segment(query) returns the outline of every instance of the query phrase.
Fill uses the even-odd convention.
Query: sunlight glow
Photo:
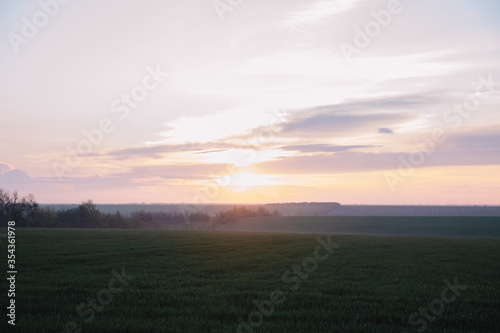
[[[280,121],[280,118],[270,110],[257,105],[235,108],[209,115],[192,117],[181,117],[172,122],[166,124],[169,129],[161,134],[166,138],[165,143],[173,143],[200,142],[204,143],[224,138],[246,134],[250,134],[251,130],[260,127],[267,126],[271,126]]]
[[[277,182],[271,178],[276,178],[276,176],[260,175],[245,171],[243,171],[232,175],[228,177],[222,177],[216,180],[219,184],[224,186],[228,186],[231,191],[236,192],[241,192],[245,191],[249,188],[260,186],[264,186],[277,184]]]

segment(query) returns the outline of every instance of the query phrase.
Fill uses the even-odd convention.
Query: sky
[[[96,203],[244,203],[335,201],[344,204],[379,204],[500,205],[500,3],[496,0],[384,0],[172,0],[116,1],[76,0],[0,1],[0,188],[26,195],[32,192],[41,203],[77,203],[91,198]]]

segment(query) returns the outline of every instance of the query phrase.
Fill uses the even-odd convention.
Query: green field
[[[445,237],[500,238],[500,217],[381,217],[377,216],[371,217],[341,216],[303,217],[277,217],[269,216],[248,218],[220,227],[220,230],[237,231],[293,233],[321,233],[344,234],[389,235],[432,236]]]
[[[0,331],[33,332],[65,332],[78,332],[69,322],[75,322],[83,332],[239,332],[284,332],[415,332],[426,324],[425,332],[500,332],[500,262],[500,240],[391,236],[340,235],[331,237],[331,241],[339,245],[331,254],[318,244],[317,236],[327,243],[327,235],[218,232],[214,231],[192,231],[17,229],[16,328],[7,327],[5,313]],[[409,317],[421,308],[428,308],[432,305],[443,304],[437,315],[415,314],[413,320],[419,322],[415,326],[409,325]],[[447,280],[453,284],[455,280],[460,285],[467,285],[466,289],[446,293],[447,305],[439,300]],[[119,283],[115,272],[123,273],[133,276],[125,285]],[[310,261],[316,249],[324,261]],[[301,278],[291,267],[303,265],[310,271],[300,269]],[[252,326],[239,326],[239,319],[248,324],[251,313]],[[2,290],[8,290],[6,280],[2,279]],[[253,301],[265,306],[260,312]]]

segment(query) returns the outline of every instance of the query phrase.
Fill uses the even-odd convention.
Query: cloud
[[[434,94],[416,94],[414,95],[398,95],[381,98],[372,98],[353,100],[337,104],[314,106],[296,110],[289,115],[281,125],[280,133],[286,136],[302,136],[308,135],[321,136],[352,136],[371,133],[383,128],[384,133],[388,133],[389,127],[400,125],[421,116],[419,111],[442,102],[442,98]]]
[[[342,138],[360,135],[373,134],[378,128],[379,133],[393,133],[386,125],[396,126],[418,117],[418,114],[407,112],[399,112],[402,108],[408,110],[432,103],[437,97],[433,95],[404,95],[390,97],[355,100],[337,104],[314,106],[287,111],[287,113],[259,113],[260,120],[251,124],[246,123],[246,118],[242,119],[245,124],[245,129],[236,134],[233,127],[228,132],[220,131],[221,125],[213,125],[213,130],[219,130],[218,139],[207,141],[203,135],[189,134],[191,141],[180,143],[167,143],[127,148],[88,154],[88,156],[113,157],[119,160],[129,160],[141,157],[159,159],[170,153],[183,153],[200,154],[219,153],[231,149],[252,150],[264,148],[273,149],[292,150],[296,148],[302,152],[314,150],[328,152],[337,152],[351,149],[373,147],[373,141],[364,144],[351,146],[345,145],[315,146],[315,142],[308,142],[309,137],[314,137],[318,139],[331,138]],[[182,128],[184,132],[199,133],[204,132],[204,128],[209,127],[210,123],[205,123],[206,117],[190,117],[178,122],[183,124],[178,130]],[[235,121],[234,117],[225,120],[219,117],[224,112],[213,118],[224,124],[223,128],[230,128]],[[292,138],[299,138],[299,143],[295,145],[284,146],[283,142],[289,141]],[[189,130],[187,124],[199,124]],[[265,121],[267,125],[258,125]]]
[[[10,170],[0,175],[0,187],[10,192],[17,191],[22,195],[26,195],[29,193],[38,193],[49,192],[57,189],[51,183],[52,179],[48,179],[43,177],[35,178],[29,176],[25,171],[11,167]],[[0,169],[4,164],[0,164]]]
[[[14,169],[12,165],[4,163],[0,163],[0,175],[2,175],[9,171]]]
[[[340,146],[325,144],[311,144],[307,145],[300,145],[286,146],[279,148],[287,151],[296,151],[305,153],[318,152],[328,153],[331,152],[339,152],[346,151],[359,148],[369,148],[375,146],[367,145],[354,145]]]
[[[500,134],[496,133],[487,133],[483,134],[470,134],[458,135],[450,139],[450,141],[456,148],[464,150],[500,150]]]
[[[334,1],[318,1],[312,4],[308,3],[305,9],[292,12],[289,16],[289,18],[284,21],[284,25],[293,30],[305,26],[310,25],[331,16],[339,14],[352,8],[360,1],[352,0],[338,0]]]
[[[27,173],[22,170],[18,169],[14,169],[9,171],[8,171],[2,176],[6,179],[8,179],[12,181],[21,181],[25,180],[30,179],[30,178]]]
[[[390,120],[401,120],[405,118],[398,114],[375,114],[353,115],[340,115],[323,113],[320,114],[298,118],[284,125],[282,131],[287,133],[308,132],[316,132],[314,133],[326,132],[330,133],[347,132],[361,128],[371,124],[374,124]]]
[[[0,176],[0,187],[10,192],[18,191],[20,195],[35,194],[37,199],[45,203],[50,202],[54,203],[63,202],[79,202],[90,198],[102,203],[122,201],[119,193],[125,191],[130,194],[130,200],[137,202],[147,201],[156,202],[153,198],[158,198],[158,189],[163,188],[167,189],[165,193],[166,201],[191,200],[195,193],[196,188],[200,188],[204,184],[215,179],[229,174],[228,164],[202,164],[150,165],[130,167],[126,172],[118,172],[102,176],[97,175],[91,176],[72,176],[64,177],[61,183],[57,177],[30,177],[24,170],[13,169]],[[176,195],[176,191],[182,191],[182,200],[180,192]],[[215,185],[215,181],[210,184]]]
[[[350,173],[389,170],[394,170],[400,167],[402,159],[409,160],[410,155],[418,156],[424,153],[412,152],[388,153],[374,153],[352,152],[347,151],[324,155],[284,157],[271,161],[254,164],[253,170],[260,173],[277,175],[322,174]],[[500,165],[500,154],[492,154],[487,150],[471,150],[440,151],[436,151],[429,157],[424,158],[423,164],[418,167],[455,166]]]
[[[160,134],[165,138],[164,143],[174,143],[179,144],[193,142],[207,143],[222,139],[230,136],[251,131],[253,128],[273,123],[279,120],[275,111],[259,105],[249,105],[251,106],[237,107],[208,115],[192,117],[181,117],[172,122],[167,123],[168,130]]]
[[[323,111],[316,111],[304,112],[295,116],[289,121],[285,123],[281,126],[280,134],[284,136],[295,136],[306,137],[310,135],[318,138],[355,136],[361,134],[372,133],[383,124],[388,124],[395,125],[403,123],[415,117],[416,116],[406,113],[387,113],[383,112],[375,113],[358,113],[350,114],[337,111],[338,106],[332,106],[329,111],[327,107],[323,107]]]
[[[133,159],[140,157],[147,157],[156,159],[163,158],[165,154],[174,153],[181,153],[190,152],[194,154],[204,154],[225,151],[229,149],[248,149],[248,146],[221,142],[212,142],[208,143],[198,143],[176,144],[168,144],[129,148],[113,150],[105,152],[88,154],[85,156],[106,156],[115,157],[120,160]]]
[[[161,178],[165,179],[208,180],[212,178],[212,176],[218,176],[227,174],[228,164],[220,163],[214,163],[212,164],[185,164],[163,165],[138,166],[130,168],[130,170],[124,173],[117,174],[117,176],[129,179]]]
[[[130,148],[114,150],[106,152],[101,153],[89,154],[89,156],[112,156],[117,157],[120,159],[127,159],[140,157],[161,158],[163,154],[170,153],[182,152],[199,151],[207,149],[204,145],[192,143],[186,144],[169,144]]]
[[[392,134],[395,132],[391,129],[387,128],[379,128],[378,131],[378,133],[385,134]]]

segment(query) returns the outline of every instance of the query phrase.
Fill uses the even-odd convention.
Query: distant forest
[[[213,217],[204,212],[181,212],[177,213],[165,212],[147,212],[143,210],[136,211],[127,216],[122,215],[119,211],[112,213],[103,213],[98,210],[92,200],[85,201],[73,208],[58,210],[48,207],[40,207],[32,194],[20,198],[17,192],[10,193],[0,188],[0,223],[3,227],[10,221],[15,221],[17,226],[28,227],[69,228],[118,228],[133,229],[145,228],[160,229],[164,228],[171,229],[209,229],[244,218],[260,216],[278,216],[282,215],[276,210],[272,211],[261,206],[254,208],[248,208],[244,206],[239,206],[218,212]]]

